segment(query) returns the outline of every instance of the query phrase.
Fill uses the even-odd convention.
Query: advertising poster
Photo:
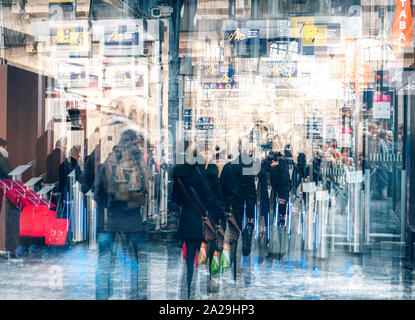
[[[391,105],[391,96],[389,95],[384,95],[378,94],[380,95],[374,95],[373,98],[373,118],[376,119],[390,119],[391,113],[391,109],[390,111]]]

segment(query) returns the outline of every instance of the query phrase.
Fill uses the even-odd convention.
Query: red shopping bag
[[[50,211],[48,207],[44,206],[28,205],[22,211],[20,216],[19,233],[20,236],[35,237],[45,237],[45,228],[48,217],[50,215]]]
[[[46,218],[44,231],[46,232],[44,233],[45,239],[49,234],[54,222],[57,218],[57,214],[55,211],[51,210],[49,210]]]
[[[69,228],[69,220],[67,219],[55,219],[52,224],[49,230],[48,234],[45,238],[45,244],[47,245],[51,245],[64,246],[66,241],[67,235]]]

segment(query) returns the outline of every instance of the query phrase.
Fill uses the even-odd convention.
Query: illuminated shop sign
[[[398,0],[396,1],[394,17],[392,25],[392,34],[394,50],[396,54],[401,54],[403,49],[409,47],[412,39],[413,27],[413,20],[411,4],[411,0]]]
[[[88,23],[87,21],[79,21],[63,22],[53,21],[50,25],[50,51],[54,52],[57,57],[68,57],[72,58],[89,57],[91,52],[91,44]]]
[[[94,104],[88,103],[86,102],[84,97],[74,94],[69,93],[64,90],[59,89],[55,89],[53,93],[53,97],[58,100],[65,101],[67,109],[90,110],[96,110],[97,106]]]

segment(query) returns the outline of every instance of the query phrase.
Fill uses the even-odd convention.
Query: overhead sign
[[[122,65],[105,65],[103,72],[103,88],[144,88],[144,74],[133,66],[128,64]]]
[[[89,57],[91,52],[91,41],[89,31],[88,20],[74,20],[69,23],[65,21],[50,21],[50,27],[49,31],[50,39],[50,51],[59,57],[74,58]]]
[[[395,54],[401,54],[404,48],[409,47],[412,38],[413,28],[413,20],[411,4],[411,0],[398,0],[396,1],[394,17],[392,25],[392,35],[393,43]]]
[[[62,63],[58,65],[58,73],[57,82],[58,86],[69,88],[77,88],[98,87],[98,75],[90,74],[85,66],[76,64],[64,64]]]
[[[202,69],[202,83],[203,89],[231,89],[238,88],[238,84],[235,78],[234,70],[231,66],[224,64],[211,64],[213,65],[204,66]]]
[[[227,39],[229,43],[234,44],[242,41],[247,42],[251,39],[259,39],[259,29],[240,29],[238,28],[234,30],[229,30],[225,32],[226,39]]]
[[[297,75],[297,62],[295,61],[269,61],[267,64],[268,69],[267,72],[267,76],[270,77],[290,78],[298,76]]]

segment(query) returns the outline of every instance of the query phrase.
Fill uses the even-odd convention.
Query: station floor
[[[293,214],[288,250],[280,260],[266,258],[266,253],[254,236],[251,256],[240,258],[238,275],[235,282],[230,270],[214,275],[215,286],[219,286],[218,292],[208,292],[208,269],[206,265],[200,265],[195,269],[191,299],[202,300],[228,299],[245,300],[257,299],[266,300],[294,299],[309,300],[314,299],[329,300],[333,299],[348,300],[374,299],[413,300],[413,275],[412,264],[405,259],[405,246],[395,239],[371,239],[370,244],[361,246],[359,253],[352,253],[349,246],[337,245],[328,245],[328,256],[324,259],[318,258],[316,251],[305,251],[302,244],[303,238],[301,223]],[[67,247],[52,247],[38,246],[31,252],[25,252],[17,258],[9,259],[0,256],[0,300],[27,300],[95,300],[95,273],[97,268],[98,250],[85,243],[77,243]],[[168,237],[152,237],[145,249],[148,256],[148,287],[146,295],[147,299],[186,299],[184,280],[185,264],[182,255],[182,247],[178,241],[167,240]],[[112,283],[114,288],[110,299],[119,300],[129,300],[130,256],[123,251],[121,243],[116,241],[116,255]],[[374,234],[379,233],[400,234],[400,221],[386,201],[371,201],[370,230]],[[344,234],[350,217],[345,206],[337,206],[338,210],[335,214],[335,233]],[[239,257],[241,247],[239,243]]]
[[[265,257],[255,244],[250,256],[241,258],[241,273],[234,282],[230,270],[215,276],[215,281],[220,284],[220,291],[207,294],[207,265],[199,265],[194,276],[194,293],[190,299],[261,299],[265,300],[282,299],[353,299],[413,299],[412,286],[412,270],[406,268],[403,258],[403,249],[400,245],[389,242],[379,242],[363,248],[364,253],[352,253],[340,248],[330,253],[327,259],[317,259],[314,253],[302,250],[293,254],[288,253],[279,260],[272,260]],[[15,259],[0,259],[0,300],[26,300],[95,300],[95,272],[97,264],[97,250],[88,248],[88,244],[80,243],[67,248],[49,249],[40,247]],[[149,263],[147,299],[183,299],[182,288],[184,268],[184,261],[181,256],[181,248],[177,242],[153,241],[148,244]],[[110,299],[119,300],[128,299],[129,276],[127,276],[129,259],[119,246],[113,279],[114,291]]]

